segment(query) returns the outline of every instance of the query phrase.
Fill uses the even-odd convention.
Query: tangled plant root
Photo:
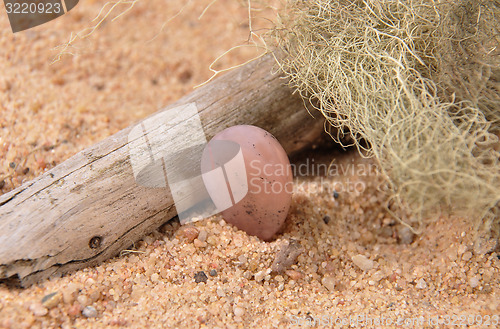
[[[494,1],[431,1],[423,0],[405,1],[383,0],[313,0],[308,1],[290,1],[280,17],[273,35],[277,41],[278,49],[284,53],[279,59],[280,68],[290,77],[290,83],[320,111],[337,133],[331,137],[342,145],[342,134],[351,133],[355,144],[362,153],[376,158],[390,188],[392,200],[402,207],[409,206],[414,216],[407,222],[415,228],[420,227],[424,218],[443,211],[472,217],[477,229],[483,224],[498,231],[499,218],[495,216],[500,200],[500,177],[498,132],[500,120],[499,82],[500,78],[499,51],[499,9]]]

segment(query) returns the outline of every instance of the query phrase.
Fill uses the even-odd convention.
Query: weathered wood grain
[[[135,181],[129,157],[128,135],[133,127],[129,127],[93,146],[80,152],[41,176],[0,197],[0,280],[8,281],[15,280],[23,287],[54,274],[59,274],[98,263],[113,256],[176,215],[171,193],[168,188],[151,188],[138,185]],[[322,121],[313,119],[305,109],[302,100],[291,92],[279,75],[272,74],[273,58],[266,57],[231,72],[196,90],[165,109],[196,102],[207,139],[229,126],[240,124],[252,124],[268,130],[280,141],[287,152],[291,153],[313,143],[320,136],[323,126]]]

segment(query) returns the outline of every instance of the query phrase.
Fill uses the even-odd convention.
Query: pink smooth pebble
[[[286,153],[275,137],[261,128],[249,125],[238,125],[226,129],[214,136],[204,149],[201,162],[202,173],[213,172],[218,172],[219,180],[214,180],[204,176],[204,182],[210,196],[221,212],[224,219],[247,233],[268,241],[282,228],[290,208],[293,188],[293,184],[290,163]]]

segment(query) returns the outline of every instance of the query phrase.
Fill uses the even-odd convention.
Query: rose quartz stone
[[[226,129],[214,136],[205,149],[202,156],[201,167],[203,173],[221,167],[222,162],[229,163],[229,158],[238,159],[244,164],[243,169],[234,165],[225,165],[224,179],[220,180],[217,184],[212,181],[204,181],[213,200],[229,191],[228,195],[234,195],[230,198],[234,203],[229,203],[229,207],[222,211],[222,216],[227,222],[248,233],[267,241],[271,239],[282,228],[290,208],[293,186],[289,160],[285,151],[276,138],[263,129],[249,125],[238,125]],[[229,177],[240,177],[240,183],[246,186],[242,193],[235,190],[233,185],[232,191]],[[222,147],[226,154],[217,156],[222,160],[217,162],[215,148],[220,152]],[[236,148],[229,151],[228,144],[233,144]],[[246,171],[246,185],[243,177],[242,170]],[[242,158],[234,155],[241,150]],[[238,162],[233,160],[233,164]],[[240,197],[236,196],[239,192]]]

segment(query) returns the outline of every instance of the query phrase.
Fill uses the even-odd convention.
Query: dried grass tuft
[[[322,113],[337,133],[331,137],[340,144],[346,140],[342,134],[351,134],[354,145],[365,154],[376,157],[391,189],[391,200],[402,206],[409,206],[413,213],[415,222],[407,223],[416,228],[431,214],[442,211],[476,218],[477,229],[483,224],[498,231],[499,219],[495,216],[500,200],[499,132],[500,124],[500,54],[499,40],[500,12],[497,1],[460,1],[328,0],[296,1],[290,0],[278,18],[277,26],[273,33],[278,48],[283,54],[279,58],[280,69],[290,77],[290,83]]]

